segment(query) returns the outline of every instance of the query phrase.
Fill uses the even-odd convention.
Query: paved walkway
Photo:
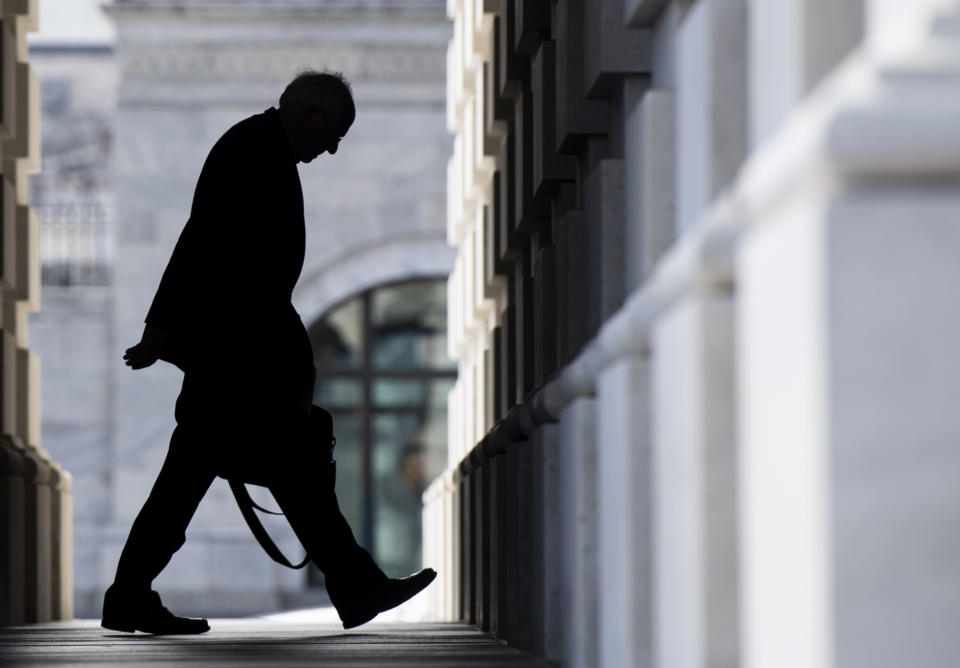
[[[333,621],[309,622],[289,617],[267,618],[246,619],[210,619],[212,631],[199,636],[160,637],[141,634],[120,634],[101,629],[99,621],[83,620],[0,629],[0,662],[4,665],[40,667],[95,666],[177,667],[288,666],[427,668],[433,667],[510,668],[544,668],[549,665],[490,637],[468,624],[376,621],[346,632]]]

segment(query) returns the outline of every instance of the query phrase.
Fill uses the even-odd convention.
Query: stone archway
[[[452,271],[455,254],[442,238],[431,237],[407,239],[389,239],[363,247],[348,249],[340,256],[321,265],[310,266],[309,257],[292,299],[304,323],[309,323],[322,315],[332,306],[355,294],[381,284],[419,278],[443,276]]]

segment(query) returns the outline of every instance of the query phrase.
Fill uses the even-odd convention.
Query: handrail
[[[675,303],[691,290],[725,290],[731,285],[733,273],[733,251],[737,238],[744,226],[739,206],[729,194],[719,197],[704,213],[694,226],[660,261],[650,279],[609,319],[575,359],[568,364],[529,399],[509,412],[456,465],[434,480],[424,493],[423,500],[427,503],[483,463],[504,452],[515,443],[522,442],[540,425],[556,421],[564,408],[577,398],[593,395],[598,376],[617,358],[643,355],[648,347],[649,330],[658,315]]]
[[[564,408],[577,398],[594,394],[597,377],[617,358],[644,356],[649,349],[650,329],[659,315],[691,292],[729,290],[733,287],[736,244],[748,225],[763,218],[761,214],[815,179],[819,182],[909,174],[954,176],[960,172],[960,135],[955,130],[960,111],[960,87],[934,83],[921,87],[904,75],[919,68],[954,81],[960,80],[960,59],[954,50],[934,48],[925,53],[905,52],[904,57],[891,57],[868,40],[851,54],[796,107],[775,135],[753,151],[728,189],[719,195],[658,263],[650,279],[634,292],[577,356],[523,404],[509,411],[458,464],[432,483],[423,496],[425,502],[484,462],[524,439],[540,425],[556,421]],[[936,104],[915,105],[905,111],[901,95],[892,94],[901,86],[910,87],[902,94],[915,101],[918,96],[937,95]],[[940,3],[953,6],[957,0]]]

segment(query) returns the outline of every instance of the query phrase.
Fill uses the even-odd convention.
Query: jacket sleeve
[[[164,271],[152,303],[145,319],[145,323],[171,334],[181,328],[187,315],[196,285],[196,272],[197,242],[194,223],[189,219],[179,238],[169,261]]]
[[[231,177],[232,161],[222,139],[209,153],[199,176],[193,199],[190,217],[183,229],[161,278],[158,288],[144,322],[173,335],[182,331],[188,326],[198,304],[210,289],[208,272],[203,268],[210,260],[205,240],[213,231],[209,228],[218,226],[217,218],[224,216],[225,188]]]

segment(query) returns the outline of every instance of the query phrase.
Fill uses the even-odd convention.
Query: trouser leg
[[[293,467],[281,482],[270,486],[270,490],[311,559],[324,574],[328,592],[335,607],[340,609],[349,596],[368,591],[387,579],[370,554],[357,543],[350,527],[340,510],[334,490],[332,470],[329,478],[325,473],[333,464],[324,463],[319,465]]]
[[[168,563],[172,556],[185,542],[185,531],[197,508],[215,476],[211,468],[196,457],[198,444],[193,444],[184,429],[178,426],[174,430],[166,458],[149,496],[134,522],[120,557],[115,578],[115,585],[125,590],[138,591],[149,590],[152,582]]]

